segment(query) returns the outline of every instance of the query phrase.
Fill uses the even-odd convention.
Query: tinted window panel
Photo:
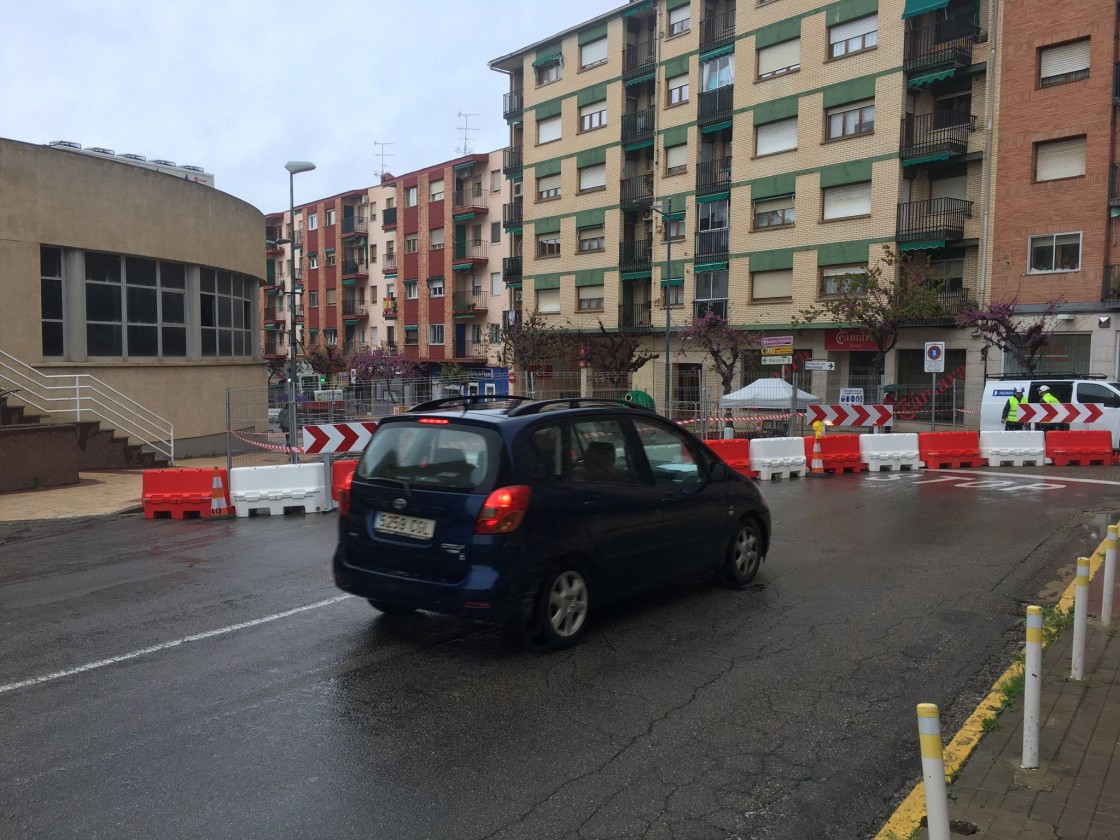
[[[488,492],[493,486],[500,458],[501,442],[497,434],[489,430],[459,427],[449,425],[425,426],[409,423],[385,424],[377,430],[357,469],[357,476],[364,478],[403,482],[416,489],[434,489],[470,492]]]
[[[119,324],[87,324],[87,351],[90,356],[122,356],[122,330]]]
[[[86,317],[88,321],[119,321],[121,317],[121,292],[120,287],[94,283],[86,285]]]

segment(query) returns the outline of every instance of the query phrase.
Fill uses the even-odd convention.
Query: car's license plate
[[[374,522],[374,529],[382,532],[422,539],[429,539],[434,535],[435,520],[407,516],[379,511],[376,515]]]

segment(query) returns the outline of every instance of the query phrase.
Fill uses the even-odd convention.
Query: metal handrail
[[[20,392],[19,401],[50,416],[73,414],[75,422],[80,422],[84,413],[104,422],[174,462],[174,433],[173,424],[91,374],[45,374],[0,349],[0,382]]]

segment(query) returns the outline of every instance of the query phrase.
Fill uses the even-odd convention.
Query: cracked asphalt
[[[113,517],[0,525],[0,837],[22,838],[522,838],[692,840],[740,838],[859,838],[872,837],[921,774],[914,705],[938,702],[948,738],[1020,648],[1025,604],[1052,602],[1076,559],[1100,543],[1104,517],[1120,511],[1120,487],[1107,467],[847,475],[762,483],[776,522],[773,549],[753,588],[735,593],[701,580],[596,613],[584,645],[547,657],[526,649],[511,631],[426,615],[389,620],[356,598],[340,598],[329,577],[336,521],[332,515],[214,522]]]

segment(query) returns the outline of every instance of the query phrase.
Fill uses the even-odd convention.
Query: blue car
[[[508,397],[464,396],[432,401],[381,421],[341,497],[338,545],[333,562],[335,584],[388,614],[422,610],[517,626],[537,645],[548,650],[574,645],[584,634],[593,610],[623,597],[710,571],[732,588],[744,588],[755,576],[770,546],[771,516],[756,483],[733,470],[693,435],[651,411],[630,404],[581,399],[531,401]]]

